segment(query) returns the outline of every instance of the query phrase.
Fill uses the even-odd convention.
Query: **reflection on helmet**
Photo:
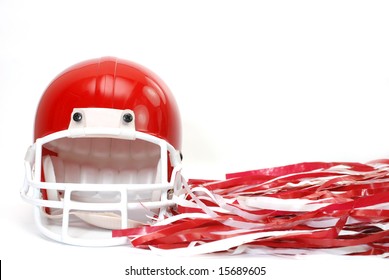
[[[71,244],[104,246],[126,243],[126,239],[111,238],[111,230],[153,223],[169,215],[169,208],[174,206],[171,197],[181,191],[181,162],[179,150],[181,149],[181,125],[178,107],[169,89],[155,74],[140,65],[124,60],[107,57],[101,59],[89,60],[70,67],[53,80],[42,96],[36,115],[34,134],[34,144],[28,149],[25,160],[26,172],[26,183],[22,190],[22,196],[35,205],[36,221],[43,234],[58,241]]]

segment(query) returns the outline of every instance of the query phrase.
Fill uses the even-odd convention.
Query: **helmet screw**
[[[73,120],[76,122],[80,122],[82,119],[82,114],[78,112],[77,112],[73,114]]]
[[[129,123],[133,121],[133,117],[132,114],[128,113],[127,113],[123,115],[123,121],[127,123]]]

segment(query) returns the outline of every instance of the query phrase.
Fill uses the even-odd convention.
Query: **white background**
[[[326,255],[290,258],[205,256],[193,258],[162,258],[146,252],[135,252],[127,247],[105,248],[82,248],[58,244],[44,239],[38,233],[32,220],[32,208],[18,197],[24,174],[23,163],[24,154],[31,141],[36,106],[45,88],[57,74],[72,64],[91,58],[111,55],[135,61],[153,70],[169,85],[179,103],[183,125],[184,172],[187,177],[223,179],[224,173],[308,161],[365,161],[389,157],[389,15],[389,4],[384,1],[117,1],[22,1],[0,0],[0,175],[0,255],[4,279],[82,279],[131,279],[123,273],[130,265],[159,267],[164,266],[209,267],[216,270],[219,265],[256,265],[269,267],[265,279],[289,278],[294,279],[327,279],[331,277],[362,279],[369,277],[387,277],[389,262],[372,257],[362,258],[348,258]],[[214,276],[203,279],[218,279]]]

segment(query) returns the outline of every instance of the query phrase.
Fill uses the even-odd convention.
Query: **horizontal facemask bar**
[[[33,188],[33,191],[38,191],[42,189],[51,190],[61,190],[70,195],[74,192],[88,191],[98,189],[99,192],[109,191],[110,192],[120,192],[122,197],[127,197],[128,191],[157,191],[168,192],[175,187],[172,185],[164,185],[160,184],[156,185],[147,185],[146,189],[144,185],[132,186],[117,184],[104,185],[104,188],[101,188],[101,185],[92,184],[86,185],[66,183],[40,183],[28,182],[26,187],[22,192],[22,196],[31,203],[37,206],[53,208],[63,208],[64,200],[57,201],[51,200],[43,199],[36,195],[29,194],[29,188]],[[120,202],[107,203],[83,202],[74,201],[69,197],[67,200],[65,194],[65,200],[71,202],[72,204],[71,208],[79,210],[121,210],[123,201],[127,206],[127,210],[144,208],[151,209],[157,209],[167,205],[174,205],[168,201],[164,200],[158,201],[144,201],[140,202],[136,201],[129,201],[126,199]],[[168,194],[165,195],[167,200]]]

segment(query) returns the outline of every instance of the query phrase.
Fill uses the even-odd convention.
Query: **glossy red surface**
[[[175,99],[168,88],[161,79],[149,70],[135,63],[125,60],[109,57],[104,57],[79,63],[69,68],[56,77],[47,88],[40,101],[36,115],[34,137],[36,139],[58,131],[67,129],[73,108],[101,108],[130,109],[135,112],[136,120],[135,126],[138,131],[144,132],[164,139],[179,150],[181,146],[181,122],[178,108]]]

